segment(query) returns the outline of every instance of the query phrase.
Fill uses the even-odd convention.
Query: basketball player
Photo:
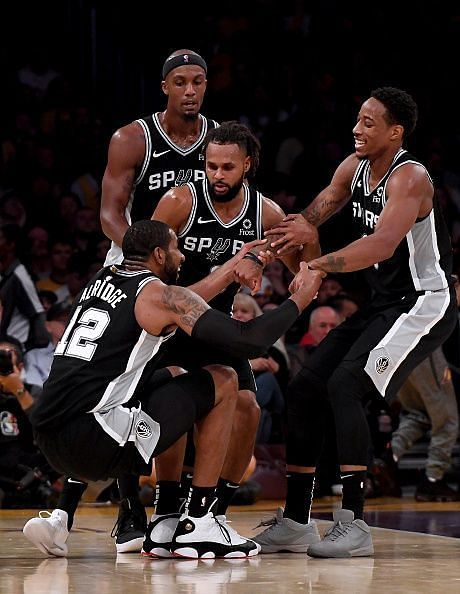
[[[109,147],[107,164],[102,183],[102,194],[100,215],[102,228],[106,236],[113,241],[104,265],[122,262],[121,244],[124,234],[131,222],[149,218],[160,198],[169,187],[204,178],[204,161],[201,152],[201,145],[208,130],[216,126],[215,122],[204,117],[200,112],[206,88],[207,64],[200,55],[190,50],[184,49],[175,51],[165,60],[162,71],[162,89],[167,98],[166,109],[135,121],[117,130],[112,137]],[[140,551],[147,526],[145,511],[138,498],[138,479],[132,475],[118,480],[121,503],[119,515],[114,533],[117,552]],[[57,508],[67,511],[70,530],[75,510],[86,486],[79,481],[67,478]]]
[[[382,397],[391,396],[398,390],[411,371],[450,335],[455,323],[456,313],[455,296],[450,281],[452,261],[449,236],[434,195],[433,183],[424,166],[403,148],[403,144],[416,125],[417,107],[412,97],[400,89],[384,87],[373,91],[361,107],[354,129],[355,151],[339,165],[330,183],[301,214],[287,216],[284,222],[266,233],[284,233],[272,245],[281,254],[295,245],[317,239],[312,227],[317,227],[351,200],[352,204],[352,224],[356,240],[342,249],[310,261],[310,269],[338,273],[363,270],[373,293],[372,302],[328,334],[291,383],[288,393],[288,490],[284,517],[281,509],[274,524],[255,538],[266,553],[283,550],[306,552],[313,557],[346,557],[371,555],[373,551],[370,529],[363,519],[364,489],[369,438],[368,428],[361,401],[368,392],[377,391]],[[320,542],[309,520],[315,468],[321,450],[325,425],[331,413],[330,406],[334,414],[343,486],[342,509],[334,513],[334,525]]]
[[[176,368],[174,378],[165,370],[155,373],[164,346],[178,327],[196,339],[243,356],[258,356],[288,328],[317,292],[323,273],[310,271],[303,265],[296,291],[283,305],[247,325],[209,307],[206,302],[232,282],[234,265],[245,253],[244,249],[202,282],[193,286],[196,292],[174,285],[184,256],[179,249],[176,234],[163,222],[147,220],[134,223],[127,231],[123,240],[124,264],[104,267],[87,284],[73,306],[69,323],[56,349],[52,367],[41,398],[31,416],[37,444],[55,469],[80,480],[98,480],[148,471],[153,457],[161,455],[195,424],[198,432],[194,478],[184,512],[176,524],[170,552],[183,557],[244,557],[256,555],[259,549],[256,544],[221,526],[213,513],[215,488],[228,446],[237,393],[236,373],[227,367],[212,364],[191,373],[182,373]],[[45,552],[56,554],[56,548],[66,552],[66,534],[56,517],[57,530],[50,521],[50,534],[38,534],[34,528],[41,518],[34,518],[24,526],[24,534]]]
[[[180,249],[187,255],[179,276],[179,284],[186,286],[204,279],[212,270],[226,262],[247,242],[261,238],[263,231],[283,220],[284,214],[277,204],[262,195],[244,181],[255,174],[259,161],[260,143],[246,126],[235,121],[231,121],[209,131],[203,145],[206,179],[170,189],[160,201],[152,218],[165,222],[178,234]],[[185,332],[178,331],[168,345],[165,365],[179,365],[189,371],[210,363],[227,364],[237,371],[239,384],[239,395],[229,448],[218,486],[218,513],[224,519],[227,508],[243,476],[252,456],[260,414],[255,395],[256,388],[253,374],[248,360],[196,343]],[[233,283],[211,302],[212,307],[230,315],[234,297],[239,287],[237,283]],[[150,522],[142,553],[147,554],[160,543]],[[282,258],[295,273],[299,268],[299,260],[308,255],[298,251]],[[159,496],[162,497],[162,485],[159,481]]]
[[[217,125],[215,121],[206,118],[200,112],[206,88],[207,64],[200,55],[190,50],[182,49],[174,51],[165,61],[162,70],[162,89],[167,98],[166,109],[135,121],[117,130],[112,137],[109,147],[107,164],[103,179],[100,217],[103,231],[113,241],[104,265],[121,262],[122,256],[120,247],[125,231],[132,222],[150,217],[160,199],[169,188],[204,179],[204,163],[201,147],[207,131]]]

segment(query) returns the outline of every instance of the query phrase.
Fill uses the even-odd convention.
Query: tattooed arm
[[[141,166],[145,153],[145,141],[143,131],[139,124],[134,122],[117,130],[112,137],[109,147],[107,163],[102,182],[102,192],[100,214],[101,223],[104,234],[120,246],[128,225],[125,215],[125,210],[129,200],[137,170]]]
[[[358,163],[356,156],[353,154],[346,158],[339,166],[334,174],[330,184],[320,192],[310,205],[299,214],[291,214],[284,218],[282,222],[272,228],[265,233],[267,237],[271,238],[278,234],[282,234],[281,238],[272,239],[272,247],[276,249],[278,255],[283,256],[298,245],[314,245],[317,240],[316,228],[324,222],[344,206],[351,196],[351,182]]]
[[[418,217],[422,218],[428,214],[432,207],[433,188],[423,167],[409,163],[401,167],[392,174],[387,184],[386,191],[386,203],[378,219],[374,232],[351,243],[347,246],[339,250],[316,259],[309,262],[309,268],[326,272],[348,272],[363,269],[390,258],[415,223]]]
[[[307,265],[303,264],[303,277],[296,288],[296,292],[280,306],[246,323],[238,321],[223,313],[210,308],[202,298],[186,288],[175,286],[168,286],[158,281],[149,282],[141,291],[136,301],[135,314],[138,322],[149,334],[158,335],[178,326],[188,334],[211,345],[235,355],[251,358],[262,355],[292,324],[301,312],[315,296],[324,273],[305,269]]]

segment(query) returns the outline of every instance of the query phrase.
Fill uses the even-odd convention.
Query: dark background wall
[[[385,84],[400,86],[413,94],[420,107],[419,127],[407,147],[426,162],[435,179],[457,244],[460,183],[458,159],[460,136],[458,101],[458,42],[460,30],[460,11],[445,9],[442,2],[428,7],[413,3],[346,3],[338,1],[315,2],[262,0],[216,5],[211,15],[200,8],[201,3],[164,4],[132,1],[117,7],[108,2],[55,0],[46,3],[2,6],[0,49],[2,85],[1,139],[18,137],[17,115],[25,111],[39,120],[47,110],[67,104],[74,120],[77,109],[85,110],[86,122],[76,122],[62,145],[58,136],[44,132],[38,123],[40,142],[51,143],[60,156],[63,185],[87,169],[100,183],[109,139],[115,129],[137,117],[164,107],[165,102],[160,89],[161,65],[171,50],[183,47],[199,51],[209,63],[208,88],[203,113],[218,120],[237,119],[247,122],[263,142],[262,164],[257,182],[269,194],[285,193],[295,197],[293,210],[306,204],[327,181],[340,160],[353,149],[352,129],[359,106],[372,88]],[[52,92],[37,98],[17,84],[18,71],[27,64],[36,69],[51,68],[61,75]],[[1,182],[0,188],[18,187],[27,195],[28,189],[20,170]],[[70,156],[62,158],[67,149]]]

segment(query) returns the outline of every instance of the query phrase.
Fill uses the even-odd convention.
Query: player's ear
[[[154,248],[153,254],[158,264],[163,265],[165,262],[166,256],[166,252],[160,247],[158,246]]]
[[[250,156],[246,156],[244,164],[244,173],[247,174],[251,167],[251,158]]]
[[[161,83],[161,87],[164,94],[167,95],[169,94],[167,87],[166,81],[164,79]]]
[[[398,124],[399,125],[394,125],[393,128],[391,135],[391,139],[397,141],[402,140],[404,132],[404,128],[403,126]]]

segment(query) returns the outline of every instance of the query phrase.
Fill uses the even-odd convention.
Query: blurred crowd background
[[[372,89],[382,85],[399,86],[412,94],[419,105],[419,124],[407,148],[425,163],[434,181],[452,237],[456,274],[460,268],[460,135],[458,64],[458,40],[460,36],[460,10],[443,8],[441,4],[422,8],[388,2],[378,6],[356,3],[259,0],[215,7],[213,17],[191,3],[172,7],[136,2],[115,6],[88,0],[54,0],[43,5],[2,7],[0,54],[2,108],[0,112],[0,224],[19,225],[18,254],[32,276],[45,309],[50,310],[47,323],[62,322],[75,295],[103,262],[110,242],[103,236],[99,221],[100,191],[110,137],[116,129],[137,118],[164,109],[165,99],[161,92],[161,65],[172,50],[187,47],[200,53],[208,62],[208,86],[202,113],[218,121],[236,119],[248,124],[262,143],[261,165],[255,181],[261,191],[279,203],[286,212],[299,212],[326,185],[339,162],[353,150],[352,130],[359,107]],[[367,296],[357,273],[325,280],[312,317],[310,308],[268,358],[274,363],[253,362],[256,374],[274,373],[278,387],[264,406],[258,444],[283,443],[285,385],[308,353],[330,330],[363,304]],[[255,303],[242,304],[253,315],[286,299],[289,275],[281,263],[270,265]],[[398,426],[399,408],[369,403],[369,416],[377,450],[391,439],[391,432]],[[321,227],[320,237],[324,253],[343,245],[348,239],[347,209]],[[59,338],[55,327],[47,326],[53,341]],[[326,493],[335,477],[323,479]]]

